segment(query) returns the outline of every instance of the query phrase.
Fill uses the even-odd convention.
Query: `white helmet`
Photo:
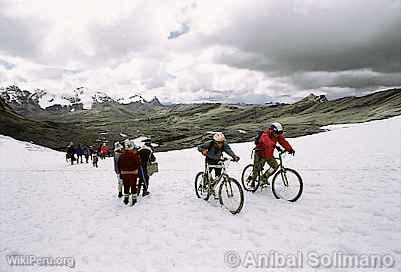
[[[281,123],[277,122],[273,122],[271,125],[272,130],[276,133],[279,134],[283,133],[283,127]]]
[[[224,134],[222,132],[218,132],[216,133],[215,133],[213,137],[214,141],[219,142],[224,142],[226,140]]]

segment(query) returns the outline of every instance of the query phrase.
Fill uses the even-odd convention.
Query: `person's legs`
[[[259,156],[255,153],[254,155],[253,172],[252,177],[253,175],[253,180],[255,180],[259,172],[260,173],[262,171],[266,162],[266,159]]]
[[[149,192],[149,178],[150,178],[148,174],[147,167],[143,167],[142,170],[143,170],[142,175],[143,173],[143,195],[147,195]]]
[[[130,178],[130,188],[132,200],[132,205],[136,205],[135,204],[137,201],[137,176],[135,175],[130,175],[129,180]]]
[[[123,203],[127,205],[129,201],[130,187],[130,181],[128,176],[124,175],[123,177],[124,191],[124,198]]]
[[[266,161],[271,168],[272,169],[269,169],[265,175],[266,179],[267,179],[271,176],[278,170],[279,166],[279,165],[276,159],[272,158],[268,158],[270,159],[266,159]]]
[[[121,198],[122,196],[122,191],[123,187],[122,185],[122,181],[120,177],[121,176],[117,174],[118,190],[118,197]]]

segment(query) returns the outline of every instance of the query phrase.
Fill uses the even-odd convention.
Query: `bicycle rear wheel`
[[[196,175],[195,182],[195,192],[198,198],[201,198],[205,200],[208,200],[210,196],[210,191],[208,179],[205,176],[204,172],[200,172]]]
[[[274,196],[278,199],[283,199],[292,202],[294,202],[298,200],[302,194],[303,188],[303,182],[301,177],[295,170],[287,168],[283,168],[276,173],[272,181],[272,191]]]
[[[244,196],[242,188],[239,182],[236,180],[232,178],[228,177],[224,177],[224,178],[220,185],[219,190],[219,196],[220,204],[229,210],[232,214],[236,214],[240,212],[242,210],[244,202]]]
[[[248,164],[244,169],[242,173],[241,180],[243,187],[246,191],[255,192],[259,188],[260,184],[260,180],[258,175],[257,174],[255,179],[252,177],[254,176],[253,171],[253,164]]]

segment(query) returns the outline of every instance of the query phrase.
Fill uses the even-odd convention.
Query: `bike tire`
[[[285,172],[285,176],[288,172],[289,173],[293,174],[295,176],[299,186],[298,192],[296,193],[294,197],[292,197],[289,199],[284,199],[290,202],[294,202],[298,200],[301,196],[303,191],[303,183],[302,178],[298,172],[292,169],[288,168],[284,168],[277,171],[277,172],[274,176],[272,182],[272,192],[276,199],[280,199],[282,198],[277,191],[278,191],[278,177],[283,177],[281,176],[284,170]]]
[[[222,181],[219,188],[219,200],[221,205],[225,207],[233,214],[237,214],[242,210],[244,203],[244,195],[242,187],[238,181],[233,178],[227,177],[227,180]],[[226,185],[224,184],[228,185],[227,184],[231,186],[230,188],[232,194],[232,188],[237,188],[239,193],[239,202],[237,206],[233,208],[227,207],[227,206],[224,202],[222,195],[224,193],[223,188]]]
[[[249,186],[249,175],[247,173],[251,168],[251,174],[253,174],[253,164],[248,164],[244,169],[241,176],[241,182],[244,189],[245,190],[253,193],[257,191],[260,185],[260,179],[257,177],[255,181],[255,187]],[[246,177],[247,175],[248,177]]]
[[[204,176],[204,172],[199,172],[196,176],[195,178],[194,187],[196,195],[199,198],[201,198],[207,201],[210,197],[210,191],[209,184],[205,186],[204,184],[205,180]],[[206,192],[205,189],[204,189],[206,186]]]

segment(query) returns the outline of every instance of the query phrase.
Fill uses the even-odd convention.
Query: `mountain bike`
[[[284,167],[283,162],[283,158],[286,152],[277,146],[276,148],[278,151],[278,157],[274,157],[279,163],[279,167],[277,171],[274,175],[271,184],[272,191],[274,196],[278,199],[283,199],[292,202],[294,202],[298,200],[302,194],[303,190],[303,183],[302,178],[296,170]],[[258,173],[254,173],[254,165],[249,163],[244,169],[242,173],[241,179],[243,187],[247,191],[256,192],[260,186],[261,190],[269,185],[266,174],[273,170],[271,167],[264,171],[263,167]]]
[[[223,206],[233,214],[236,214],[240,212],[243,206],[244,202],[244,194],[241,186],[239,182],[233,178],[229,176],[226,172],[226,163],[230,160],[227,158],[223,158],[215,165],[208,164],[205,160],[205,171],[197,173],[195,180],[195,192],[198,198],[201,198],[207,201],[212,195],[219,200],[220,204]],[[213,169],[221,169],[221,174],[214,178],[211,173]],[[216,195],[216,190],[218,187],[218,192]]]

